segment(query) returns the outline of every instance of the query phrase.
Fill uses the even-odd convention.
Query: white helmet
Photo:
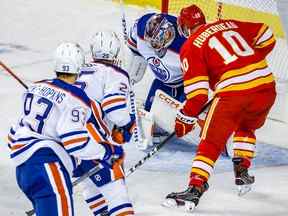
[[[94,61],[99,60],[108,60],[113,61],[117,60],[118,55],[120,51],[120,41],[115,32],[104,31],[102,32],[98,32],[94,35],[93,36],[91,40],[90,46],[92,57]]]
[[[78,74],[79,72],[80,67],[85,63],[85,58],[83,49],[81,48],[79,44],[75,43],[67,42],[62,42],[57,48],[55,52],[54,59],[54,68],[55,72],[62,73]]]

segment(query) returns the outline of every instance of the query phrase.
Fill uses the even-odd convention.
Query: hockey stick
[[[141,146],[141,142],[143,142],[142,134],[140,133],[139,120],[137,110],[136,102],[135,93],[132,88],[134,84],[135,83],[131,83],[130,98],[130,105],[132,113],[133,114],[135,115],[135,127],[133,132],[134,134],[133,138],[136,145],[137,146]],[[122,27],[122,31],[125,45],[126,44],[127,44],[128,39],[127,26],[125,13],[123,0],[120,0],[121,17]]]
[[[15,73],[6,65],[1,61],[0,60],[0,64],[4,69],[5,70],[14,78],[26,89],[28,89],[28,87]]]
[[[77,186],[80,183],[89,177],[95,174],[101,170],[101,167],[100,166],[96,166],[84,174],[80,177],[75,180],[72,184],[73,187]],[[27,216],[31,216],[35,214],[35,210],[33,209],[25,212]]]
[[[120,0],[120,4],[121,14],[122,28],[124,40],[125,44],[126,44],[128,40],[127,27],[125,13],[123,0]]]
[[[127,171],[125,176],[127,177],[137,170],[138,167],[142,166],[145,162],[147,160],[157,153],[169,140],[175,136],[175,132],[172,132],[169,136],[165,138],[162,142],[156,145],[151,151],[147,153],[145,157],[140,160],[132,167]],[[199,115],[205,111],[211,104],[213,100],[212,98],[210,101],[209,101],[203,106],[198,115]]]

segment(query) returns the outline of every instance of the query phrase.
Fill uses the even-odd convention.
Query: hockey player
[[[128,46],[131,50],[133,54],[129,70],[128,69],[132,82],[138,83],[142,78],[146,69],[147,63],[155,76],[155,78],[150,88],[150,90],[146,99],[144,107],[146,111],[150,111],[154,96],[157,89],[161,89],[169,95],[181,102],[185,100],[183,89],[183,75],[180,68],[179,50],[185,41],[185,37],[178,34],[177,27],[177,21],[176,17],[166,14],[161,14],[149,13],[139,18],[131,28],[128,39]]]
[[[93,101],[80,89],[72,85],[75,81],[79,72],[79,68],[84,62],[84,55],[80,46],[73,43],[62,43],[57,48],[55,55],[55,70],[57,78],[49,80],[45,80],[37,82],[31,85],[24,94],[23,101],[22,114],[16,126],[11,128],[8,137],[9,143],[8,145],[11,151],[11,159],[16,163],[16,172],[17,182],[20,188],[32,203],[37,216],[57,216],[62,215],[69,216],[73,216],[74,212],[72,192],[72,187],[70,176],[76,164],[76,160],[72,156],[82,159],[99,159],[104,161],[108,164],[113,165],[112,159],[120,159],[123,155],[123,151],[121,147],[112,145],[105,139],[99,140],[106,134],[105,129],[101,123],[101,112],[100,105]]]
[[[97,32],[93,37],[90,44],[91,52],[93,61],[83,66],[80,73],[79,78],[76,83],[82,87],[89,97],[100,102],[104,112],[105,120],[110,126],[109,130],[112,134],[113,140],[119,143],[129,142],[133,130],[135,118],[129,114],[129,94],[130,88],[129,77],[126,71],[117,66],[118,60],[118,56],[120,49],[120,42],[117,36],[114,32]],[[112,167],[103,165],[101,171],[82,182],[83,194],[86,201],[94,215],[109,215],[113,216],[120,215],[124,216],[129,215],[133,215],[133,208],[130,200],[128,196],[126,185],[124,179],[124,173],[122,167],[122,163],[117,163]],[[75,175],[81,175],[96,165],[93,161],[83,161],[77,169]]]
[[[169,194],[164,205],[185,206],[191,211],[197,205],[201,196],[208,188],[208,180],[213,170],[215,163],[223,149],[228,138],[233,134],[234,148],[234,156],[232,160],[234,164],[235,184],[239,186],[247,186],[254,183],[254,177],[247,173],[254,155],[256,141],[255,130],[263,126],[268,113],[274,102],[276,95],[274,78],[265,59],[272,50],[275,44],[275,39],[271,30],[267,25],[260,23],[243,22],[235,20],[221,20],[207,24],[203,12],[195,4],[182,9],[178,18],[178,25],[183,35],[189,38],[182,47],[180,54],[184,76],[184,88],[187,100],[183,108],[178,112],[175,122],[175,133],[179,138],[192,130],[200,110],[207,101],[207,94],[209,86],[214,92],[214,98],[206,118],[197,152],[193,162],[188,189],[182,192]]]

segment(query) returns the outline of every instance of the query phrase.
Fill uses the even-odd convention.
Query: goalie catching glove
[[[175,121],[175,133],[177,137],[181,137],[185,135],[194,129],[198,119],[195,117],[191,117],[186,115],[183,110],[179,110],[177,113]]]

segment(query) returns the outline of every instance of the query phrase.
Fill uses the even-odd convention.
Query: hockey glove
[[[182,110],[179,110],[177,113],[175,121],[175,133],[177,137],[181,137],[185,135],[194,129],[195,127],[196,121],[197,123],[197,118],[188,116],[183,113]]]
[[[122,160],[124,157],[124,151],[122,147],[123,146],[113,145],[109,143],[103,143],[99,145],[102,145],[105,149],[105,153],[101,161],[103,163],[109,166],[109,167],[113,167],[114,164],[118,162],[116,161]]]
[[[122,144],[126,142],[129,142],[133,134],[133,131],[135,127],[135,115],[130,115],[131,121],[127,124],[125,126],[119,127],[115,126],[112,131],[112,139],[119,144]]]

